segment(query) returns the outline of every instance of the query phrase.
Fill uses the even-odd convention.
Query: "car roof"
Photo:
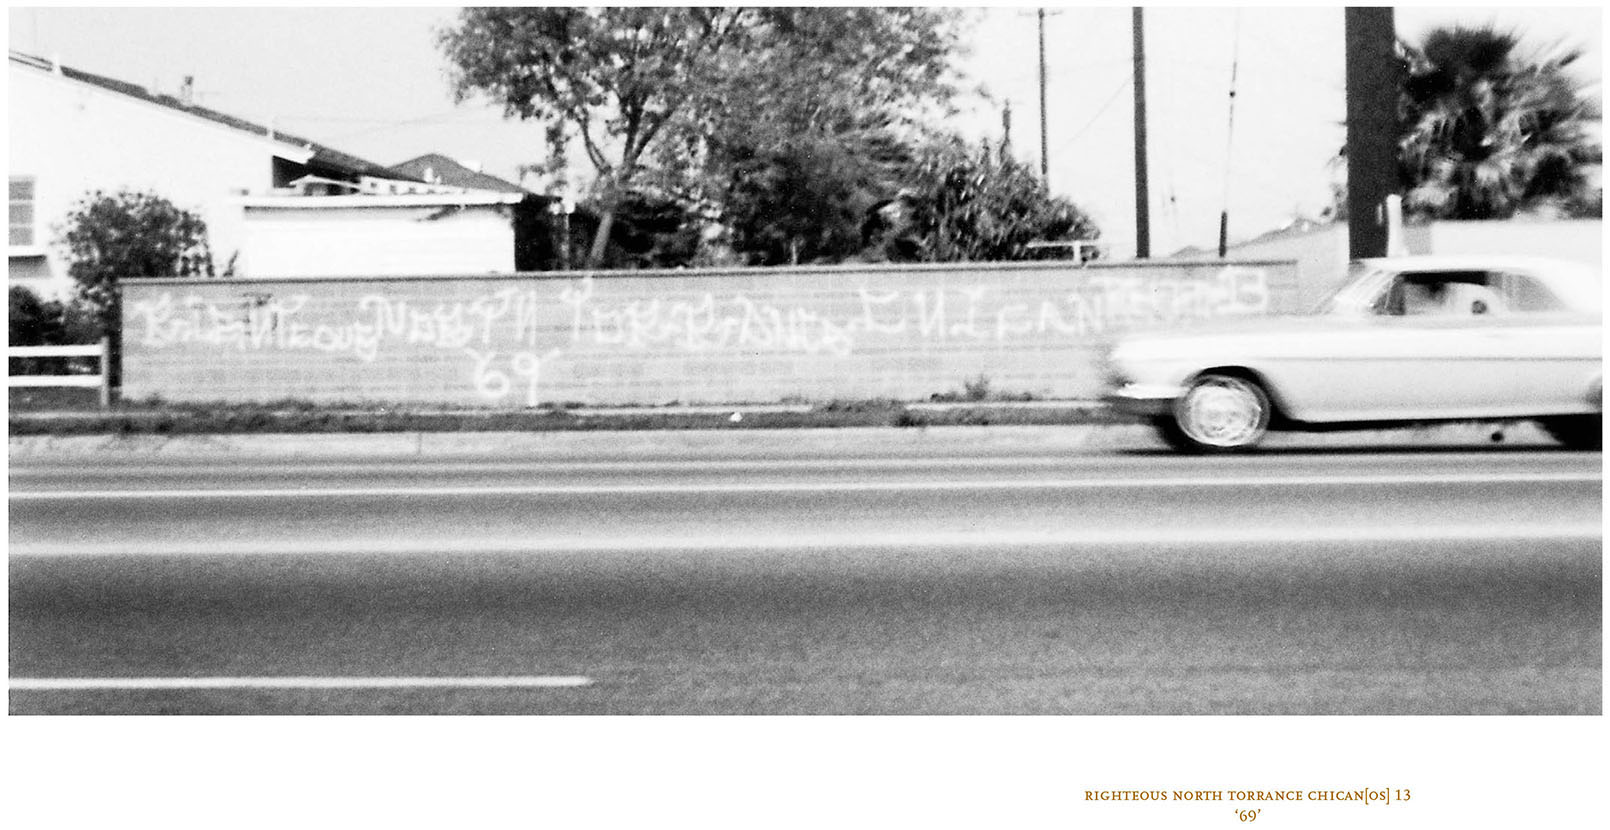
[[[1575,261],[1533,256],[1509,255],[1455,254],[1451,255],[1421,255],[1359,259],[1360,263],[1392,270],[1434,269],[1439,270],[1478,270],[1498,268],[1511,268],[1529,270],[1594,270],[1591,265]]]

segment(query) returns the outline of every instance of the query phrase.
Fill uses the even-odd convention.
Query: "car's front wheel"
[[[1272,407],[1268,394],[1254,381],[1234,375],[1211,373],[1197,377],[1174,404],[1170,413],[1155,422],[1161,438],[1177,450],[1199,453],[1227,452],[1247,449],[1256,445],[1266,433],[1271,419]]]

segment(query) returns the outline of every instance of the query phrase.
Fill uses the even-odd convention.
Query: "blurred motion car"
[[[1598,269],[1575,263],[1529,258],[1421,256],[1363,260],[1353,263],[1348,279],[1310,314],[1220,320],[1164,332],[1136,332],[1115,338],[1104,355],[1105,399],[1115,409],[1151,421],[1164,441],[1178,450],[1197,453],[1232,452],[1255,447],[1269,430],[1316,431],[1369,428],[1450,421],[1534,419],[1562,444],[1585,449],[1602,448],[1602,278]]]

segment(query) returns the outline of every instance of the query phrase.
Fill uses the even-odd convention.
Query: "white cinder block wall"
[[[253,280],[143,280],[126,283],[124,307],[124,396],[182,401],[412,402],[461,406],[525,407],[553,403],[611,404],[752,403],[875,399],[921,400],[962,390],[965,382],[983,375],[995,392],[1082,399],[1100,388],[1092,357],[1103,336],[1120,330],[1225,316],[1297,310],[1300,294],[1294,261],[1118,264],[1079,268],[1058,264],[862,267],[483,276]]]

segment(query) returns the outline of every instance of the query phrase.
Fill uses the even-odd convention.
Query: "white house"
[[[205,220],[217,271],[252,276],[370,273],[380,275],[442,271],[464,273],[514,270],[514,242],[510,211],[525,194],[428,184],[421,179],[282,132],[193,104],[188,98],[156,94],[141,87],[13,51],[9,53],[9,278],[42,294],[65,295],[71,288],[55,241],[59,227],[72,206],[92,191],[138,190],[154,192]]]

